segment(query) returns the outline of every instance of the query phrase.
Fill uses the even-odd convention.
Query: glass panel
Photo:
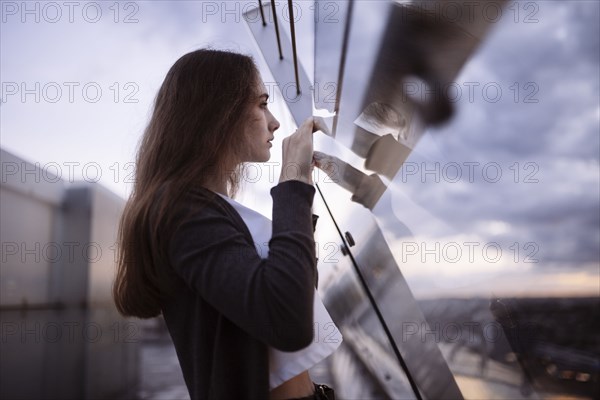
[[[578,119],[577,114],[597,112],[597,99],[579,90],[573,107],[545,96],[545,105],[538,96],[542,83],[565,101],[566,88],[554,81],[551,68],[540,63],[521,61],[524,71],[544,70],[547,75],[534,75],[538,81],[511,67],[505,56],[515,53],[514,19],[505,17],[467,69],[465,75],[452,77],[451,85],[463,91],[455,100],[456,116],[445,129],[429,129],[403,156],[398,173],[384,173],[363,163],[354,146],[352,154],[323,140],[316,145],[347,163],[336,162],[333,173],[345,189],[345,196],[371,210],[428,323],[425,327],[404,316],[396,327],[404,342],[416,336],[421,341],[434,340],[438,345],[465,398],[550,398],[564,393],[573,398],[593,398],[598,389],[599,342],[598,259],[600,242],[598,200],[598,156],[577,147],[577,143],[563,141],[575,132],[598,148],[598,134],[585,133],[596,121],[560,135],[543,114],[559,108],[563,123]],[[598,8],[566,7],[554,11],[532,2],[532,12],[545,11],[546,19],[531,27],[538,35],[518,48],[522,60],[533,47],[549,48],[572,30],[561,24],[557,15],[598,15]],[[367,218],[338,200],[344,195],[327,186],[328,196],[335,205],[339,225],[364,234]],[[585,78],[598,88],[597,63],[580,54],[579,58]],[[404,306],[398,293],[394,301],[383,297],[372,285],[379,307]],[[375,252],[373,243],[353,250],[362,261]],[[386,145],[391,157],[376,157],[383,169],[398,161]],[[336,141],[348,147],[348,131],[337,128]],[[566,162],[558,143],[567,146],[572,164]],[[344,91],[339,118],[344,124]],[[554,53],[554,63],[564,62],[564,56]],[[505,89],[501,99],[491,89]],[[371,189],[355,190],[364,181]],[[357,96],[348,96],[348,103],[356,102]],[[527,102],[522,91],[527,84]],[[418,98],[427,98],[427,93],[419,93]],[[556,33],[553,38],[540,32]],[[468,92],[469,85],[480,90]],[[500,72],[509,74],[500,80]],[[381,172],[377,176],[365,170]]]
[[[335,231],[333,221],[328,217],[326,207],[319,196],[315,202],[315,212],[321,216],[317,225],[316,238],[319,261],[319,292],[332,318],[343,336],[343,342],[333,355],[311,370],[311,377],[316,380],[332,383],[336,389],[336,398],[399,398],[408,399],[416,398],[404,373],[381,323],[353,265],[352,261],[340,240],[332,240],[331,232]],[[363,277],[374,269],[368,268],[360,272]],[[373,282],[369,282],[367,287],[373,287]],[[394,260],[391,256],[385,260]],[[316,338],[323,341],[328,338]]]
[[[437,89],[451,82],[480,41],[486,26],[480,19],[450,21],[437,15],[434,2],[426,2],[427,8],[419,3],[404,4],[388,1],[353,1],[348,4],[349,19],[338,24],[330,24],[317,20],[316,27],[315,81],[332,80],[337,85],[341,84],[333,71],[343,65],[343,84],[340,88],[336,116],[329,122],[332,137],[365,161],[351,165],[357,170],[345,167],[340,176],[352,192],[371,192],[362,203],[372,210],[387,185],[377,178],[392,179],[415,146],[427,125],[443,123],[451,116],[453,107],[447,92]],[[349,26],[347,50],[344,54],[343,30]],[[368,179],[358,172],[366,173],[373,170],[379,176]],[[466,5],[456,1],[455,8],[466,13]]]
[[[314,4],[315,36],[314,80],[315,86],[314,100],[316,109],[325,109],[333,113],[337,108],[337,95],[342,85],[339,78],[344,76],[340,70],[345,57],[344,40],[346,30],[350,28],[349,19],[353,1],[339,1],[317,0]]]
[[[316,20],[315,81],[326,79],[339,84],[335,70],[342,58],[343,27],[350,26],[339,108],[329,121],[330,135],[315,135],[315,148],[327,173],[316,171],[318,185],[336,221],[336,228],[319,225],[321,241],[336,245],[338,257],[320,265],[321,287],[326,304],[345,337],[344,345],[330,358],[330,374],[347,378],[341,398],[370,395],[356,387],[363,374],[368,388],[380,385],[383,397],[403,396],[394,391],[395,383],[378,380],[368,360],[352,352],[355,339],[371,354],[394,354],[396,348],[424,398],[440,398],[430,392],[443,383],[466,398],[593,398],[598,389],[600,362],[598,280],[600,236],[598,145],[598,57],[597,4],[581,2],[550,6],[545,3],[510,3],[353,1],[351,18],[331,27]],[[398,388],[411,388],[403,372],[390,375],[404,381]],[[317,213],[324,217],[329,211],[317,201]],[[388,365],[389,358],[378,356],[379,366]],[[567,64],[582,75],[568,74]],[[349,247],[348,231],[356,244]]]

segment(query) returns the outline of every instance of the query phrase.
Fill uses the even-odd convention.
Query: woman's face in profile
[[[244,125],[244,134],[247,144],[247,151],[242,162],[265,162],[269,160],[271,155],[270,150],[275,131],[280,125],[278,121],[271,113],[268,108],[268,93],[261,79],[259,77],[257,86],[256,95],[253,99],[250,108],[248,120]]]

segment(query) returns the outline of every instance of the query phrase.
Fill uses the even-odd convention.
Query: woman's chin
[[[271,157],[270,151],[267,150],[265,153],[259,156],[260,155],[256,155],[253,157],[247,158],[245,162],[250,163],[260,163],[269,161]]]

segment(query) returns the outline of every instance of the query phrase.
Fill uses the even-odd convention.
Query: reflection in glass
[[[329,180],[319,185],[336,224],[321,241],[340,243],[337,261],[320,264],[322,298],[347,340],[332,357],[328,366],[340,391],[340,398],[372,397],[411,398],[408,375],[415,379],[424,398],[440,398],[440,381],[457,390],[449,398],[551,398],[564,395],[573,398],[595,398],[600,380],[599,303],[597,297],[571,298],[557,290],[553,299],[544,285],[551,275],[554,284],[571,288],[570,295],[597,290],[589,282],[598,275],[574,271],[540,272],[544,267],[555,268],[555,264],[529,263],[539,249],[536,241],[571,231],[554,207],[531,216],[526,214],[540,202],[538,190],[548,188],[549,182],[528,186],[486,181],[480,166],[496,165],[503,156],[504,179],[525,165],[538,165],[511,153],[525,151],[526,142],[514,147],[507,143],[516,139],[493,126],[513,117],[528,119],[515,113],[520,104],[487,109],[488,103],[471,108],[449,135],[424,134],[428,127],[449,120],[453,110],[448,89],[474,52],[494,22],[469,2],[419,1],[354,1],[329,3],[341,5],[338,24],[326,24],[323,18],[315,18],[315,81],[337,84],[333,103],[316,96],[314,106],[336,112],[330,122],[331,134],[325,139],[315,136],[316,158]],[[514,36],[494,41],[494,62],[502,59],[515,44]],[[580,259],[580,254],[563,243],[574,241],[565,237],[551,250],[564,259]],[[587,213],[575,224],[580,230],[599,217]],[[397,347],[408,369],[407,375],[392,356]],[[598,227],[584,242],[597,249]],[[570,165],[565,165],[566,172],[550,185],[570,180]],[[485,3],[501,13],[506,1]],[[455,19],[442,12],[450,7],[455,11]],[[535,149],[547,139],[535,137]],[[486,74],[499,72],[484,64]],[[329,211],[322,207],[317,213],[325,216]],[[483,67],[476,63],[476,78]],[[496,24],[496,29],[508,29],[506,25]],[[527,224],[543,228],[539,233]],[[327,2],[317,1],[321,10]],[[477,120],[491,119],[487,125]]]

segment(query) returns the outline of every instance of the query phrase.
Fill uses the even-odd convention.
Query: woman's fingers
[[[298,179],[306,182],[312,184],[312,171],[313,163],[312,159],[313,149],[313,117],[308,117],[293,134],[283,140],[283,155],[282,176],[280,180]]]
[[[326,134],[329,134],[329,130],[322,117],[307,117],[294,133],[283,140],[283,167],[282,176],[279,181],[290,179],[290,174],[283,172],[295,170],[298,171],[296,179],[302,180],[312,184],[312,171],[315,166],[321,169],[325,172],[336,182],[342,179],[341,173],[345,170],[345,163],[337,158],[318,151],[313,151],[313,133],[319,130]]]
[[[340,177],[339,173],[341,168],[344,163],[336,157],[327,154],[319,151],[313,151],[313,158],[316,167],[322,170],[335,182],[339,181]]]
[[[323,118],[321,117],[317,116],[313,117],[313,132],[317,131],[321,131],[327,135],[331,136],[331,133]]]
[[[318,151],[313,151],[313,158],[316,167],[320,169],[326,173],[331,181],[337,184],[353,193],[355,193],[362,180],[368,176],[349,164],[334,156]]]
[[[310,135],[311,138],[310,141],[312,144],[312,134],[315,130],[314,129],[314,118],[312,117],[308,117],[302,124],[299,128],[298,130],[301,134]]]
[[[313,154],[313,159],[316,163],[320,163],[324,161],[328,157],[330,157],[327,154],[319,151],[314,151]]]

